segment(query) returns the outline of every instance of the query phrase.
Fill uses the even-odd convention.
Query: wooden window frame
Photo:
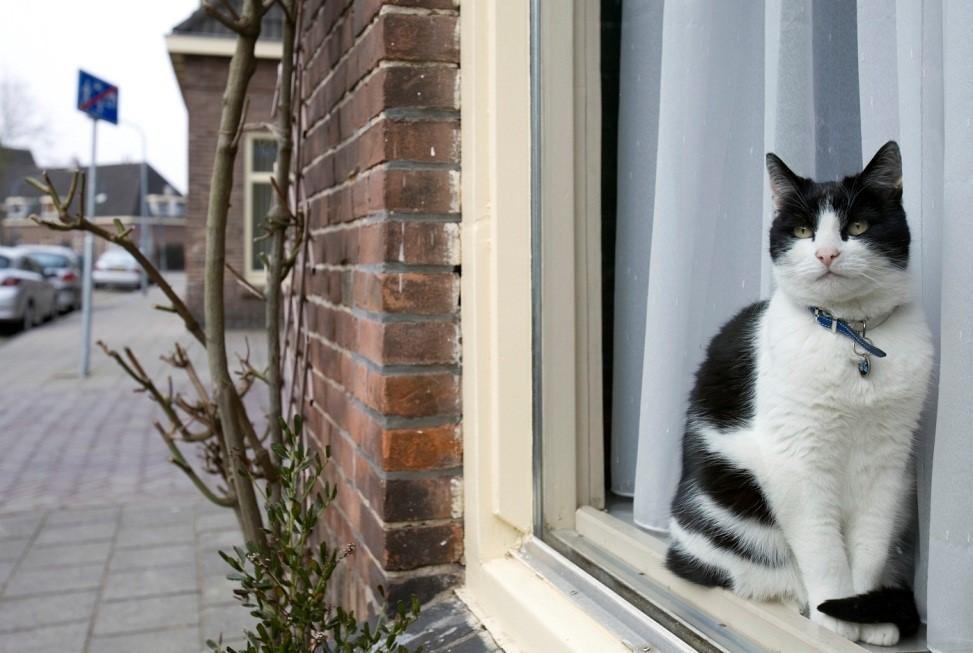
[[[697,650],[814,652],[862,653],[865,649],[815,624],[782,604],[747,601],[723,589],[706,589],[675,576],[664,567],[666,541],[604,512],[605,500],[602,370],[601,245],[600,17],[597,4],[576,0],[569,9],[540,12],[534,92],[535,219],[534,243],[535,379],[535,535]]]

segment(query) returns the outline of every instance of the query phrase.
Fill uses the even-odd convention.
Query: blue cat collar
[[[819,325],[835,333],[839,333],[849,338],[866,351],[871,354],[881,358],[887,355],[884,351],[873,345],[864,335],[859,333],[854,329],[844,320],[835,317],[825,310],[818,307],[809,307],[810,311]]]

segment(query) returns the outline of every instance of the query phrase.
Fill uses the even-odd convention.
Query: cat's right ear
[[[766,164],[769,176],[770,185],[774,202],[776,208],[780,209],[786,196],[798,193],[800,192],[800,178],[778,157],[772,153],[767,153],[766,158]]]

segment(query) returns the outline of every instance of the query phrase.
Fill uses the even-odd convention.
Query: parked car
[[[118,287],[132,289],[138,289],[141,285],[141,269],[135,258],[125,250],[117,247],[112,247],[105,251],[95,262],[93,272],[93,280],[96,287]]]
[[[25,330],[55,316],[57,309],[55,289],[46,276],[43,268],[24,252],[14,248],[0,247],[0,321],[13,324]]]
[[[74,251],[66,247],[45,245],[22,245],[15,248],[26,253],[43,268],[56,292],[57,311],[62,312],[71,311],[81,306],[81,259]]]

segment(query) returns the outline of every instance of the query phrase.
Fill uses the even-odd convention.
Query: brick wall
[[[312,235],[308,319],[311,392],[305,410],[311,435],[332,448],[331,475],[339,486],[337,505],[326,513],[325,537],[335,544],[355,543],[356,549],[333,586],[341,603],[364,613],[381,606],[380,585],[392,604],[415,593],[425,601],[462,579],[462,515],[459,344],[459,58],[458,7],[454,0],[307,0],[302,45],[309,55],[302,85],[307,118],[302,158]]]
[[[229,63],[229,57],[185,55],[185,60],[175,69],[188,112],[189,149],[188,184],[186,215],[187,223],[186,243],[187,303],[198,319],[203,317],[203,283],[205,252],[205,225],[212,166],[217,142],[223,94]],[[242,141],[234,169],[234,181],[226,237],[226,260],[238,270],[244,269],[244,155]],[[227,326],[232,327],[258,326],[264,323],[264,305],[245,290],[227,273],[224,286]],[[246,123],[262,123],[270,121],[278,61],[259,60],[249,88],[250,103]]]

